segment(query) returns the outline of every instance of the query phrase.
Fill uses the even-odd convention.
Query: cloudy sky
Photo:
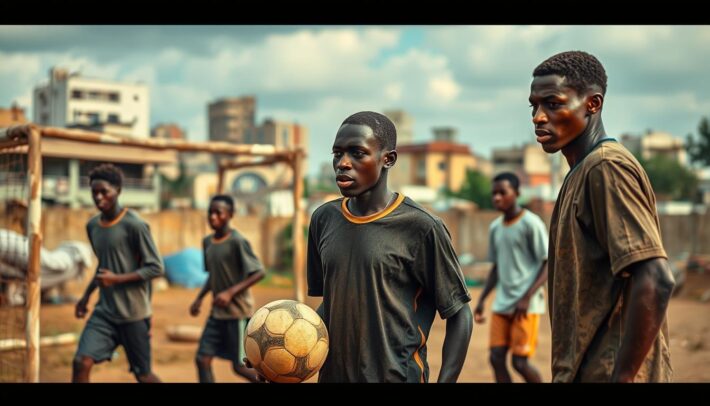
[[[341,121],[350,114],[362,110],[406,109],[415,119],[415,141],[430,140],[432,126],[453,126],[459,129],[459,139],[478,153],[489,157],[492,149],[534,141],[528,97],[531,72],[538,63],[557,52],[579,48],[596,55],[605,66],[609,79],[604,115],[606,129],[613,137],[625,132],[641,133],[649,129],[665,131],[679,137],[696,132],[701,116],[710,116],[710,26],[26,26],[0,26],[0,106],[7,107],[15,100],[32,115],[32,87],[47,80],[50,66],[64,66],[88,76],[149,84],[151,99],[151,123],[176,122],[187,130],[189,140],[207,139],[206,104],[216,98],[252,94],[257,96],[257,123],[266,118],[295,121],[310,127],[310,173],[315,173],[322,162],[330,161],[330,146]]]

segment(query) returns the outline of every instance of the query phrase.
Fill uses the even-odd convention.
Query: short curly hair
[[[533,71],[533,77],[555,74],[566,78],[568,84],[580,94],[586,92],[590,86],[595,85],[599,86],[602,90],[602,94],[605,95],[607,86],[607,76],[604,68],[600,61],[594,56],[588,53],[581,51],[567,51],[556,54],[539,64]]]
[[[89,174],[89,178],[90,182],[97,180],[103,180],[121,189],[122,185],[124,176],[122,170],[118,167],[110,163],[105,163],[97,166],[92,169]]]
[[[353,114],[344,120],[341,126],[346,124],[365,125],[371,128],[382,149],[391,150],[396,149],[396,129],[394,123],[387,117],[379,113],[368,111],[364,111]]]

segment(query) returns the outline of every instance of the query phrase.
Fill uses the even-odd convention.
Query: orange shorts
[[[491,318],[490,337],[490,347],[510,347],[514,356],[530,357],[534,354],[537,343],[537,339],[539,327],[540,314],[529,314],[516,318],[511,315],[493,313]]]

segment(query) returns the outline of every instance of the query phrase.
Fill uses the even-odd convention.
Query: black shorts
[[[130,366],[128,370],[138,376],[143,376],[151,372],[151,355],[150,338],[151,318],[125,323],[117,323],[100,313],[93,312],[82,332],[75,358],[86,356],[98,363],[111,359],[114,351],[119,345],[123,346]]]
[[[242,360],[245,356],[243,341],[243,334],[246,328],[247,320],[241,319],[228,319],[226,320],[216,319],[210,316],[207,321],[201,337],[197,353],[199,355],[210,356],[222,358],[233,362],[234,365],[243,365]]]

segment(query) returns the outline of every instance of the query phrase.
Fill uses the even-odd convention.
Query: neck
[[[358,216],[365,216],[376,213],[385,209],[391,201],[394,195],[394,193],[387,188],[387,181],[384,173],[380,176],[380,181],[371,189],[361,194],[350,199],[348,203],[348,208],[353,215]]]
[[[117,202],[117,204],[108,210],[104,212],[102,212],[102,218],[107,221],[111,221],[118,217],[118,215],[122,212],[123,208]]]
[[[215,238],[220,238],[228,234],[231,230],[231,228],[228,223],[221,228],[215,230],[214,235]]]
[[[594,147],[602,139],[606,138],[606,134],[601,119],[594,115],[590,120],[589,124],[582,134],[562,149],[562,152],[571,168],[580,162]]]
[[[504,220],[508,221],[513,219],[519,215],[522,210],[522,209],[517,203],[514,205],[506,211],[504,213]]]

